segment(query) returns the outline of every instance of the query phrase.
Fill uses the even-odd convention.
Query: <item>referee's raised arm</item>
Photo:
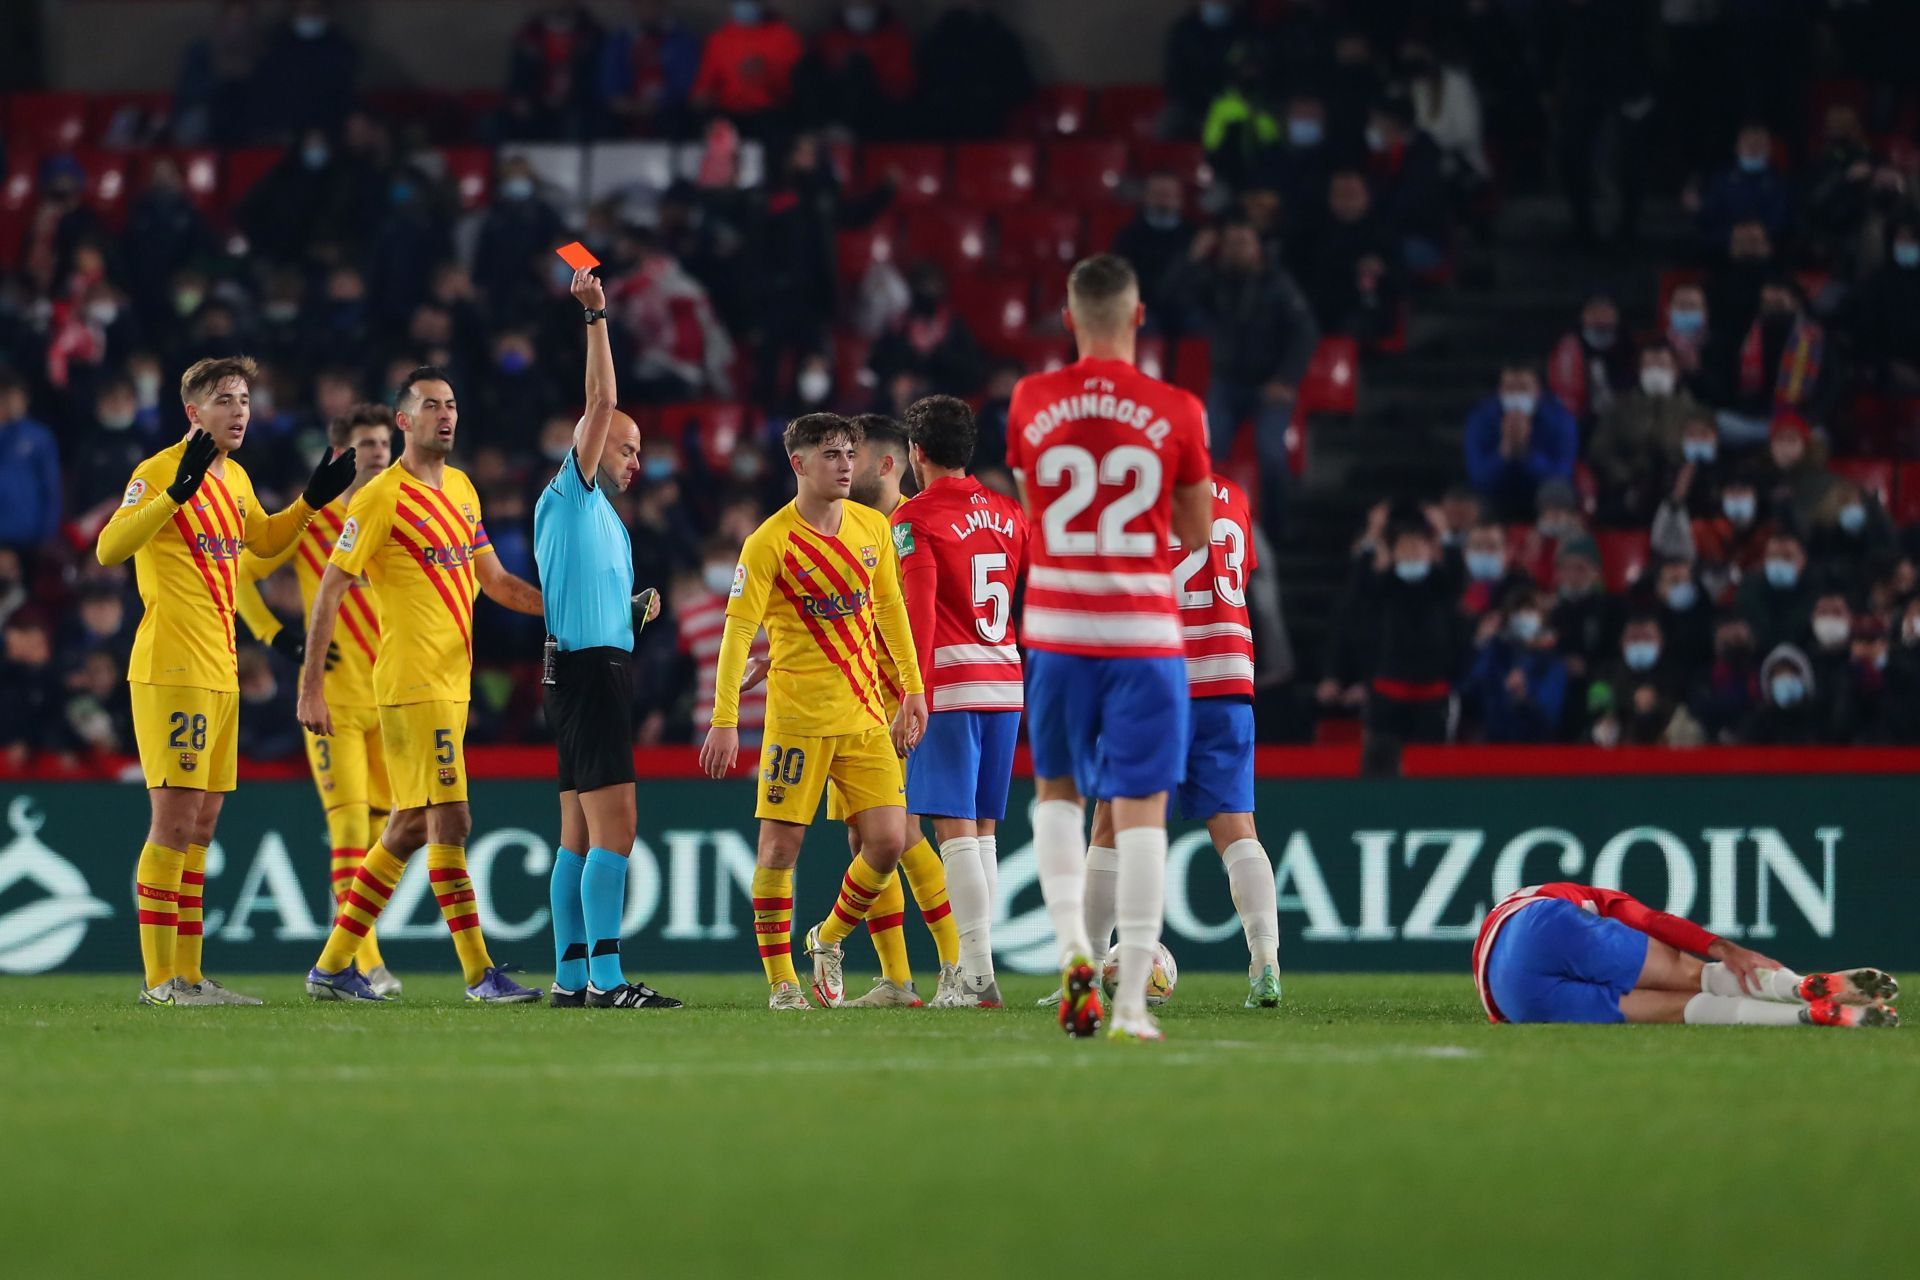
[[[575,270],[571,286],[572,295],[580,302],[588,315],[585,405],[582,418],[576,427],[574,451],[582,477],[591,483],[606,447],[617,410],[616,378],[608,326],[604,320],[606,304],[603,286],[588,267]]]

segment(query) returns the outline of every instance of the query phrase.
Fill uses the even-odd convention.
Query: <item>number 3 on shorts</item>
[[[435,729],[435,758],[438,764],[445,766],[452,765],[455,760],[455,747],[452,730],[448,728]]]

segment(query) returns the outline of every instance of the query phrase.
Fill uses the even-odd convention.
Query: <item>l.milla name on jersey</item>
[[[957,538],[964,539],[974,533],[984,530],[1008,537],[1014,536],[1016,530],[1012,520],[988,507],[982,506],[968,511],[964,522],[949,522],[949,527]],[[976,497],[974,501],[984,501]]]

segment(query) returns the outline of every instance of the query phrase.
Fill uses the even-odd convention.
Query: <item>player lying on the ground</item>
[[[1621,891],[1561,882],[1521,888],[1496,905],[1485,920],[1472,952],[1473,973],[1484,1006],[1493,1022],[1597,1023],[1616,1022],[1737,1025],[1897,1026],[1899,1016],[1889,1004],[1899,989],[1891,975],[1869,968],[1799,975],[1767,957],[1726,940],[1685,919],[1653,909]]]

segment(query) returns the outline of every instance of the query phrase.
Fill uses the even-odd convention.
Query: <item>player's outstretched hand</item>
[[[606,304],[603,286],[599,279],[593,275],[593,268],[578,268],[574,273],[571,283],[571,293],[586,309],[597,310],[605,310]]]
[[[1719,939],[1709,948],[1708,956],[1723,963],[1738,977],[1742,990],[1752,994],[1762,993],[1763,986],[1755,971],[1764,968],[1779,969],[1785,967],[1776,960],[1723,939]]]
[[[720,779],[733,769],[739,754],[739,736],[737,727],[713,726],[701,748],[700,761],[702,769],[711,778]]]
[[[355,450],[350,447],[336,454],[329,451],[317,463],[303,494],[303,499],[313,510],[319,510],[343,493],[351,484],[355,475]]]
[[[322,689],[310,690],[303,689],[297,701],[296,718],[303,727],[321,737],[331,737],[333,733],[331,714]]]
[[[184,504],[197,492],[218,452],[218,446],[211,434],[196,428],[187,437],[185,448],[177,469],[175,480],[167,489],[168,495],[177,503]]]
[[[305,649],[304,637],[293,627],[283,625],[269,643],[270,647],[297,668],[303,662]]]
[[[741,685],[741,692],[745,692],[754,688],[766,680],[771,667],[770,657],[757,656],[749,658]]]
[[[925,694],[909,694],[904,696],[892,727],[892,740],[898,754],[904,757],[917,746],[925,731],[928,713]]]
[[[630,602],[634,611],[638,616],[637,630],[644,628],[645,624],[657,618],[661,611],[661,602],[659,590],[649,587],[633,595]]]

